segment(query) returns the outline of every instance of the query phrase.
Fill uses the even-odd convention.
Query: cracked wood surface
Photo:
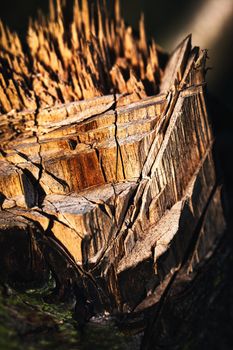
[[[0,218],[1,238],[18,229],[30,235],[31,255],[35,261],[46,261],[56,278],[57,287],[64,290],[77,283],[87,299],[92,300],[96,309],[107,309],[111,311],[136,313],[157,303],[170,282],[189,257],[190,262],[185,272],[190,273],[210,254],[225,227],[218,182],[216,178],[212,153],[213,138],[206,108],[204,93],[204,81],[206,52],[192,46],[190,37],[186,38],[171,55],[164,71],[159,67],[158,54],[154,41],[148,47],[145,36],[143,16],[140,21],[139,38],[134,37],[131,28],[126,26],[120,16],[118,2],[115,6],[115,21],[108,19],[105,6],[103,11],[97,6],[97,23],[87,7],[87,1],[83,0],[82,7],[75,1],[71,23],[67,21],[59,0],[56,7],[50,1],[50,15],[47,19],[43,17],[29,26],[27,55],[24,51],[16,34],[12,33],[1,24],[0,29],[0,98],[1,106],[0,125],[1,129],[0,188]]]

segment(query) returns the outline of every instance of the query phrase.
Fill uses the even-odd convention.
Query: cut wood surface
[[[160,52],[154,42],[148,45],[145,34],[143,16],[140,21],[138,38],[134,36],[131,28],[126,26],[120,15],[118,1],[115,7],[115,19],[110,21],[105,8],[96,7],[97,19],[88,8],[88,2],[83,0],[81,8],[75,0],[72,20],[67,22],[60,2],[50,2],[50,16],[30,23],[28,34],[28,47],[25,52],[16,33],[12,33],[1,23],[0,30],[0,125],[1,129],[0,190],[1,207],[0,216],[1,238],[16,230],[31,234],[31,253],[36,261],[45,260],[56,277],[57,287],[61,292],[76,285],[98,310],[136,313],[160,302],[160,298],[177,271],[185,266],[185,273],[189,274],[210,255],[225,228],[225,224],[221,202],[221,188],[216,177],[212,153],[213,138],[205,102],[205,66],[206,52],[192,46],[190,36],[185,39],[170,56],[164,71],[159,65]],[[36,263],[33,269],[40,271]]]

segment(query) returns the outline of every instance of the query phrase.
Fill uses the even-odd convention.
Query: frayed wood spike
[[[90,16],[88,2],[88,0],[82,0],[82,11],[83,25],[85,33],[85,36],[86,40],[90,40],[91,33]]]
[[[114,65],[111,70],[110,72],[112,80],[114,84],[117,88],[117,90],[121,93],[125,93],[125,91],[128,91],[126,84],[126,83],[120,69],[118,65]]]
[[[100,1],[97,1],[97,5],[98,19],[98,38],[100,42],[101,43],[102,43],[105,35],[103,27],[103,22],[102,9],[100,3]]]
[[[90,10],[91,16],[91,34],[94,36],[96,36],[96,32],[95,17],[95,5],[93,2],[91,5],[91,12]]]
[[[145,27],[144,14],[141,14],[139,24],[139,47],[143,53],[145,58],[147,55],[147,48],[148,48],[146,36]]]
[[[71,24],[70,28],[71,32],[71,44],[74,50],[78,50],[80,46],[79,39],[76,26],[75,22],[73,21]]]
[[[101,53],[103,57],[104,61],[107,61],[105,53],[105,48],[104,50],[105,44],[105,34],[103,26],[103,22],[102,9],[100,7],[100,1],[97,1],[98,20],[98,37],[100,45],[101,51]]]
[[[34,56],[36,55],[40,46],[38,35],[34,26],[33,23],[32,19],[30,17],[29,21],[29,25],[27,35],[27,41],[30,51],[31,55]]]
[[[56,18],[56,12],[54,2],[54,0],[49,0],[49,18],[51,22],[54,22]]]
[[[12,108],[12,106],[10,101],[7,95],[6,90],[6,83],[1,73],[0,74],[0,108],[1,112],[6,111],[4,110],[10,111]],[[0,64],[0,68],[2,68],[1,66]]]
[[[115,19],[117,26],[119,26],[121,21],[121,15],[120,4],[120,0],[115,0],[114,4],[115,6],[114,5],[115,12],[114,10],[115,18]]]
[[[82,25],[82,13],[79,5],[79,1],[78,0],[74,0],[73,17],[73,21],[76,26],[77,32],[79,32],[80,33]]]
[[[1,47],[5,48],[6,50],[8,47],[8,39],[7,34],[3,23],[0,19],[0,38],[1,42],[0,40]]]
[[[108,52],[109,50],[112,46],[113,43],[111,42],[110,25],[110,19],[108,13],[107,7],[106,0],[104,0],[103,3],[104,14],[105,20],[104,19],[105,31],[106,45]]]
[[[56,20],[59,21],[61,20],[62,22],[63,15],[62,11],[62,7],[61,0],[55,0],[56,2],[56,7],[55,5],[56,13]]]
[[[126,30],[124,40],[124,51],[126,59],[131,63],[133,64],[131,65],[137,67],[139,64],[139,60],[137,48],[134,41],[133,37],[132,28],[130,27],[129,26]]]
[[[131,68],[130,73],[130,77],[128,81],[127,82],[127,90],[129,94],[134,93],[141,99],[146,97],[146,93],[143,85],[141,81],[137,79],[135,75],[133,70]]]
[[[150,58],[151,64],[153,68],[154,72],[158,69],[159,65],[158,56],[156,47],[156,43],[155,43],[154,39],[152,39],[152,43],[149,49],[150,53]]]

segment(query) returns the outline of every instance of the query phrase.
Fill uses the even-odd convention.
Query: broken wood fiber
[[[221,202],[221,188],[218,184],[212,154],[213,138],[205,102],[205,68],[206,52],[192,46],[190,36],[183,41],[170,56],[164,69],[160,67],[161,51],[153,41],[148,45],[144,27],[144,17],[140,20],[138,37],[134,35],[131,27],[126,26],[120,14],[117,0],[114,19],[108,18],[106,6],[100,3],[91,11],[86,0],[74,2],[72,20],[65,17],[64,2],[56,1],[56,5],[50,0],[50,15],[30,22],[27,38],[27,50],[23,48],[18,36],[0,23],[0,136],[1,144],[0,177],[1,210],[0,217],[1,239],[7,239],[8,232],[37,232],[30,236],[33,243],[31,253],[35,260],[47,262],[55,275],[58,288],[71,288],[76,283],[87,299],[91,299],[97,309],[122,312],[137,312],[159,302],[162,294],[175,272],[189,259],[188,273],[209,255],[224,229],[225,225]],[[8,258],[4,253],[4,266]],[[39,263],[32,267],[39,270]]]

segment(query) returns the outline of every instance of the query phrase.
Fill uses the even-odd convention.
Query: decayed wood
[[[51,5],[50,16],[30,24],[28,35],[28,54],[24,52],[16,34],[12,34],[1,24],[0,33],[0,97],[2,114],[0,118],[1,132],[0,188],[1,196],[0,226],[3,237],[18,227],[26,232],[37,232],[30,238],[34,243],[31,252],[35,259],[46,260],[56,277],[58,289],[72,288],[82,292],[86,299],[91,299],[97,309],[137,313],[158,303],[170,282],[189,257],[190,262],[184,272],[188,274],[209,255],[225,227],[218,183],[216,178],[212,156],[213,138],[206,109],[204,94],[204,81],[206,53],[191,45],[191,38],[187,37],[172,54],[163,73],[159,65],[155,42],[148,46],[145,35],[143,17],[140,22],[139,38],[134,38],[131,27],[126,27],[120,16],[118,1],[116,5],[115,21],[111,20],[97,5],[97,22],[84,0],[80,9],[79,2],[75,1],[72,23],[66,22],[60,2]]]

